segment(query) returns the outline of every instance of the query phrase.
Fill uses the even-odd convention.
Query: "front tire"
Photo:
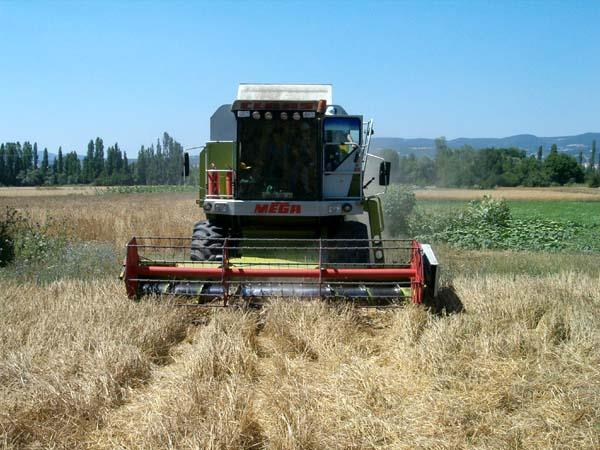
[[[198,222],[194,225],[191,243],[190,256],[192,261],[223,261],[223,251],[224,239],[229,236],[228,229],[219,226],[207,220]]]

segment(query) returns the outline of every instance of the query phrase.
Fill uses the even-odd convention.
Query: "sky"
[[[186,147],[201,146],[209,139],[209,117],[219,105],[233,102],[240,82],[285,83],[333,83],[333,100],[351,113],[375,119],[376,137],[501,137],[528,132],[540,136],[560,136],[600,130],[600,1],[447,1],[381,2],[359,1],[244,2],[110,1],[48,2],[0,0],[0,142],[30,140],[54,153],[60,144],[65,151],[85,152],[87,141],[100,135],[107,146],[116,142],[132,156],[166,131]]]

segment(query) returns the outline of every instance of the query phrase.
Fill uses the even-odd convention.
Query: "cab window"
[[[354,117],[330,117],[325,119],[324,124],[324,166],[326,172],[335,171],[340,164],[351,154],[359,148],[361,137],[361,119]]]

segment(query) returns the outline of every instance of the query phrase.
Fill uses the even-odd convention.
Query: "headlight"
[[[272,118],[272,113],[270,112],[266,112],[264,116],[266,120],[271,120]]]
[[[341,212],[341,206],[339,205],[329,205],[328,208],[328,213],[331,214],[340,214]]]
[[[203,206],[203,209],[206,211],[210,211],[212,208],[212,204],[210,203],[205,202]]]
[[[260,113],[261,112],[255,111],[252,114],[252,118],[256,120],[260,119],[261,116]]]
[[[294,112],[292,117],[293,117],[294,120],[300,120],[301,117],[299,112]]]
[[[228,204],[224,203],[215,203],[214,211],[217,213],[224,213],[228,211],[229,209]]]
[[[347,213],[351,211],[352,211],[352,205],[350,203],[346,203],[342,205],[342,210]]]
[[[280,116],[281,120],[286,120],[288,119],[288,115],[287,112],[281,112]]]

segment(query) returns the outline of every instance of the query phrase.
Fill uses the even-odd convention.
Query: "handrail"
[[[207,193],[204,198],[234,198],[234,177],[236,174],[235,170],[231,169],[217,169],[211,168],[206,170],[206,177]],[[221,183],[219,174],[224,172],[226,177],[225,186],[226,194],[220,194]]]

